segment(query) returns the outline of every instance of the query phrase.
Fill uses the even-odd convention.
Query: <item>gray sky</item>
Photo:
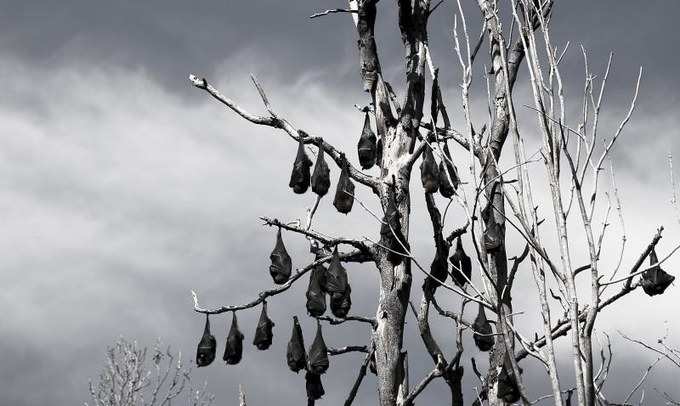
[[[218,88],[254,112],[263,110],[247,75],[258,75],[276,109],[298,125],[352,152],[363,122],[352,104],[367,102],[359,81],[354,28],[348,15],[337,15],[310,21],[307,16],[320,9],[345,6],[342,1],[284,2],[273,0],[188,2],[175,0],[115,1],[66,0],[58,2],[0,1],[0,74],[4,97],[0,97],[0,214],[4,231],[0,237],[0,305],[3,309],[0,339],[0,405],[80,404],[87,399],[87,381],[100,371],[105,346],[121,334],[151,345],[158,336],[192,360],[204,319],[193,313],[189,289],[197,289],[204,305],[243,303],[271,284],[267,269],[275,231],[261,227],[258,215],[290,220],[303,217],[314,197],[293,195],[286,186],[295,145],[279,133],[249,125],[188,84],[189,72],[208,77]],[[624,265],[631,263],[661,223],[667,230],[659,252],[668,252],[680,238],[677,216],[669,203],[671,192],[666,154],[680,155],[678,55],[675,51],[680,3],[674,0],[557,1],[553,30],[558,43],[572,42],[564,66],[573,108],[577,109],[583,69],[578,43],[591,50],[591,67],[600,72],[611,49],[616,53],[601,130],[613,132],[628,103],[639,64],[645,71],[638,109],[614,157],[630,242]],[[226,368],[220,361],[195,373],[196,382],[206,380],[222,405],[235,401],[238,383],[244,384],[253,405],[303,402],[304,378],[288,372],[284,358],[293,313],[304,317],[304,281],[288,293],[270,301],[270,314],[276,323],[274,346],[262,353],[250,345],[259,309],[238,314],[247,343],[242,364]],[[680,325],[673,319],[680,309],[676,287],[652,301],[637,292],[602,317],[601,329],[611,333],[616,352],[609,393],[619,401],[653,357],[621,341],[615,329],[649,340],[664,334],[666,319],[674,342],[680,346]],[[431,43],[452,110],[456,111],[459,74],[450,41],[454,3],[448,0],[431,21]],[[378,42],[387,75],[399,89],[403,59],[393,2],[383,1],[379,5]],[[336,213],[327,197],[322,202],[316,228],[339,235],[376,237],[378,229],[371,217],[357,207],[348,217]],[[334,357],[324,381],[327,395],[320,404],[339,404],[352,383],[362,356]],[[371,266],[349,266],[353,293],[352,313],[370,315],[375,312],[377,275]],[[415,253],[425,263],[431,262],[431,231],[416,176],[412,236]],[[406,338],[414,383],[432,368],[410,315]],[[365,344],[368,336],[365,326],[326,328],[328,345]],[[531,294],[516,294],[517,309],[527,313],[520,322],[527,336],[537,329],[538,314]],[[311,260],[303,239],[284,235],[296,267]],[[652,388],[675,389],[660,367],[648,384],[649,405],[660,401]],[[437,320],[433,328],[446,350],[453,349],[452,326]],[[532,395],[543,395],[545,378],[536,366],[527,362],[528,378],[536,384]],[[447,397],[445,386],[435,382],[424,394],[423,405]],[[358,404],[373,404],[376,396],[372,376],[361,389]],[[214,331],[222,348],[229,317],[214,317]],[[478,35],[478,10],[469,6],[468,21],[474,36]],[[517,98],[528,101],[526,71],[522,69]],[[618,224],[614,221],[607,251],[616,255]],[[301,316],[308,344],[313,338],[313,322]],[[574,235],[577,257],[583,258],[585,246],[577,230]],[[362,190],[358,196],[372,207],[377,207],[370,194]],[[452,213],[448,228],[462,223],[461,213]],[[465,377],[468,388],[477,385],[468,366]],[[476,117],[484,118],[484,99],[478,99]],[[537,186],[538,200],[547,203],[546,189]],[[526,290],[534,289],[526,274],[521,276]],[[531,119],[523,121],[528,134],[535,128]],[[672,272],[680,262],[673,258],[666,267]],[[415,299],[422,279],[419,274],[414,282]],[[572,376],[565,358],[565,382]],[[544,170],[534,167],[538,183]],[[441,300],[454,307],[458,298]],[[477,354],[468,342],[469,355]],[[510,245],[519,252],[519,241]]]

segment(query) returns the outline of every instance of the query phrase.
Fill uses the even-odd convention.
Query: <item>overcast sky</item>
[[[263,110],[247,74],[257,74],[276,109],[295,124],[352,152],[364,120],[352,105],[368,102],[359,82],[355,29],[347,14],[308,20],[315,10],[345,6],[343,1],[218,0],[0,1],[0,6],[0,223],[0,305],[2,309],[0,343],[0,405],[75,405],[87,400],[87,382],[101,370],[105,347],[121,335],[151,345],[158,336],[191,360],[205,320],[192,311],[190,289],[197,290],[204,306],[244,303],[272,284],[266,268],[276,234],[257,219],[262,215],[288,220],[303,218],[314,197],[294,195],[286,185],[296,146],[278,132],[251,126],[188,84],[188,73],[207,77],[223,92],[254,112]],[[589,50],[592,70],[602,72],[609,50],[616,52],[601,130],[611,135],[628,104],[639,65],[645,69],[638,108],[613,158],[629,233],[624,265],[630,265],[661,224],[667,228],[659,249],[662,256],[680,241],[680,227],[672,207],[667,153],[680,157],[678,21],[680,4],[677,0],[558,0],[553,17],[555,41],[572,44],[563,65],[572,109],[578,109],[583,71],[579,43]],[[252,406],[303,403],[305,379],[288,371],[284,356],[293,314],[300,315],[308,344],[315,329],[304,308],[305,279],[288,293],[270,300],[270,315],[276,323],[273,348],[263,353],[250,346],[259,308],[238,314],[246,339],[244,359],[239,366],[226,367],[220,361],[193,374],[197,383],[206,380],[221,405],[234,404],[239,382],[245,386]],[[616,353],[608,394],[621,401],[653,357],[620,340],[616,330],[651,341],[669,329],[674,343],[680,345],[679,301],[676,286],[652,301],[638,291],[602,316],[600,330],[610,332]],[[431,20],[431,43],[451,109],[457,111],[460,77],[450,38],[455,3],[447,0]],[[402,95],[403,54],[392,0],[379,3],[378,40],[386,75]],[[347,217],[336,213],[328,197],[322,201],[316,227],[333,235],[376,237],[379,231],[373,219],[358,207]],[[334,358],[324,379],[327,395],[320,404],[339,404],[351,386],[363,356],[353,354]],[[377,277],[374,267],[349,265],[354,314],[371,315],[375,312]],[[423,263],[431,262],[431,231],[416,175],[411,236],[415,253]],[[520,326],[529,337],[539,327],[533,286],[525,272],[521,280],[524,291],[515,294]],[[432,367],[409,314],[406,337],[413,382],[419,381]],[[367,344],[366,326],[325,328],[327,344],[335,346]],[[665,364],[651,375],[647,396],[650,405],[661,402],[653,387],[679,394]],[[303,239],[284,235],[295,266],[304,266],[311,258]],[[535,364],[525,364],[534,397],[547,393],[544,375]],[[453,349],[452,325],[436,320],[432,328],[446,350]],[[449,395],[440,381],[427,388],[422,404],[435,404]],[[367,378],[356,403],[374,404],[376,395],[373,377]],[[230,316],[212,319],[221,354]],[[617,255],[619,224],[614,220],[604,254]],[[476,118],[485,118],[483,88],[476,84]],[[528,101],[526,70],[521,69],[517,101]],[[472,36],[479,33],[479,11],[467,6]],[[580,235],[574,231],[575,258],[583,258],[586,248]],[[476,383],[468,366],[465,377],[468,401]],[[461,213],[452,213],[446,227],[457,227],[464,221]],[[548,202],[545,186],[535,185],[539,202]],[[360,190],[359,197],[371,207],[378,208],[370,194]],[[528,119],[522,124],[530,141],[536,124]],[[568,358],[564,358],[565,385],[572,375]],[[665,267],[674,274],[680,261],[674,258]],[[467,342],[468,356],[485,359]],[[413,287],[416,301],[422,277],[416,275]],[[510,241],[512,256],[522,248],[519,241]],[[539,183],[543,168],[532,168]],[[458,298],[442,300],[457,307]],[[548,206],[541,214],[552,220]]]

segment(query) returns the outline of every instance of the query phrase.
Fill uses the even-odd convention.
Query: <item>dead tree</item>
[[[541,362],[550,378],[554,405],[573,404],[595,406],[601,398],[591,344],[598,313],[646,284],[646,275],[668,259],[674,250],[660,261],[655,257],[649,267],[643,265],[662,237],[662,226],[645,247],[637,247],[639,258],[634,264],[622,264],[626,238],[621,207],[614,181],[609,194],[602,193],[601,177],[611,151],[632,115],[642,74],[637,78],[629,111],[606,141],[599,133],[599,115],[611,62],[602,74],[592,74],[583,48],[585,76],[579,117],[568,117],[559,64],[569,47],[557,48],[550,39],[553,0],[477,0],[483,26],[479,38],[472,37],[460,0],[452,3],[455,10],[452,45],[458,60],[463,118],[454,125],[439,83],[437,62],[428,45],[428,18],[443,3],[431,4],[429,0],[397,0],[398,22],[406,58],[402,99],[384,77],[374,32],[379,0],[349,0],[347,7],[315,13],[312,18],[348,13],[356,26],[361,84],[369,97],[369,106],[360,108],[365,125],[358,146],[360,170],[346,151],[341,151],[324,138],[297,127],[277,113],[257,79],[251,78],[264,103],[265,115],[251,114],[204,80],[191,74],[190,81],[250,123],[281,131],[299,145],[289,185],[295,193],[305,193],[310,183],[317,200],[303,225],[263,217],[264,224],[308,239],[316,259],[292,274],[289,255],[277,245],[270,270],[277,286],[262,292],[250,303],[207,308],[201,306],[194,292],[195,312],[211,315],[241,311],[259,306],[311,274],[308,311],[319,320],[333,324],[355,321],[371,325],[372,338],[365,346],[326,350],[331,355],[357,350],[367,354],[345,404],[351,404],[368,367],[375,369],[380,406],[409,405],[432,382],[440,379],[450,388],[452,405],[463,405],[461,382],[464,372],[463,334],[472,334],[479,349],[489,350],[488,369],[482,374],[473,358],[471,367],[483,384],[476,402],[498,405],[520,402],[531,405],[518,363],[530,355]],[[333,237],[312,228],[317,205],[329,188],[326,156],[342,171],[335,194],[335,208],[346,214],[354,205],[354,185],[371,190],[380,203],[383,213],[373,213],[359,200],[360,209],[369,211],[381,233],[380,241]],[[339,268],[345,262],[370,263],[380,273],[379,302],[374,318],[348,314],[350,294]],[[511,300],[520,267],[531,270],[541,305],[542,336],[526,338],[517,325]],[[428,267],[413,256],[408,243],[412,193],[424,193],[433,232],[432,264]],[[411,387],[403,336],[409,306],[414,313],[422,340],[433,361],[433,370]],[[513,96],[521,66],[526,65],[533,103],[526,112],[535,117],[522,124],[540,135],[542,146],[535,154],[527,153]],[[601,269],[602,245],[612,210],[621,220],[621,248],[616,269]],[[456,323],[456,354],[445,354],[429,328],[429,314],[432,309]],[[542,163],[549,182],[541,186],[549,191],[553,207],[535,207],[531,170]],[[573,371],[557,371],[553,341],[569,334],[574,362]],[[311,402],[321,396],[319,374],[326,370],[316,353],[314,366],[307,359],[308,391]],[[472,122],[473,84],[487,83],[474,91],[488,98],[489,122]],[[435,297],[445,294],[456,295],[462,302],[455,311],[442,308]],[[409,188],[414,165],[419,162],[422,191]],[[462,224],[446,224],[448,210],[459,210],[467,220]],[[557,242],[541,236],[541,226],[547,220],[558,234]],[[514,255],[508,252],[507,236],[522,240],[523,251]],[[563,388],[559,375],[574,373],[576,388]],[[499,163],[507,144],[511,144],[512,164],[503,168]],[[487,55],[485,78],[473,77],[483,53]],[[576,215],[582,228],[576,237],[570,235],[569,218]],[[426,275],[422,289],[411,289],[414,271]],[[479,312],[474,322],[465,318],[464,310],[474,304]],[[590,291],[577,291],[577,278],[589,278]],[[577,252],[587,253],[587,264],[573,264]],[[311,151],[317,156],[314,174],[310,176],[312,161],[306,154]],[[334,317],[324,316],[328,293]],[[661,292],[671,283],[667,280],[656,288]],[[441,211],[440,191],[447,210]],[[605,215],[595,216],[605,203]]]
[[[105,365],[96,382],[90,382],[89,387],[91,403],[85,402],[85,405],[100,406],[158,406],[169,405],[175,402],[193,406],[210,406],[213,402],[214,396],[205,390],[205,385],[198,387],[193,387],[190,380],[191,368],[186,366],[182,359],[181,353],[177,354],[172,353],[169,348],[163,348],[161,343],[157,342],[150,352],[146,347],[139,347],[136,342],[120,338],[114,344],[107,348]]]

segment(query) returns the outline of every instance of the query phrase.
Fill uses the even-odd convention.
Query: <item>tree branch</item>
[[[343,318],[336,318],[328,316],[318,316],[317,319],[329,322],[330,325],[339,325],[349,321],[353,321],[370,324],[374,329],[378,322],[373,318],[369,318],[361,316],[346,316]]]
[[[444,360],[440,357],[437,362],[436,367],[420,382],[418,384],[407,396],[403,403],[404,406],[411,406],[416,397],[424,390],[431,381],[438,377],[442,376],[446,368],[446,364]]]
[[[328,9],[324,11],[316,13],[310,16],[309,18],[312,19],[324,16],[331,14],[340,13],[357,13],[357,10],[344,9],[340,8],[337,8],[333,9]]]
[[[284,284],[271,289],[260,292],[257,298],[247,303],[238,305],[224,306],[210,309],[201,307],[198,302],[198,297],[195,291],[192,290],[192,294],[194,303],[194,311],[199,313],[208,314],[220,314],[225,312],[242,310],[254,307],[258,305],[270,297],[277,295],[286,291],[299,279],[305,274],[318,265],[330,261],[333,256],[329,256],[319,259],[299,270]],[[341,261],[348,262],[367,262],[373,260],[364,253],[359,251],[352,252],[339,254]]]
[[[357,394],[359,388],[366,374],[367,369],[375,350],[371,349],[366,356],[359,370],[359,373],[355,382],[351,389],[345,402],[343,406],[350,406],[353,402]]]
[[[330,348],[330,346],[327,350],[328,354],[332,356],[340,355],[352,352],[370,353],[367,346],[344,346],[346,347],[334,348]]]
[[[633,291],[641,286],[639,282],[632,286],[632,279],[629,279],[619,292],[610,297],[606,300],[601,302],[598,307],[597,312],[601,311],[605,308]],[[658,243],[662,235],[663,227],[660,227],[653,239],[634,264],[628,274],[635,274],[642,265],[644,260],[655,247]],[[556,338],[564,335],[571,330],[572,326],[569,319],[557,320],[556,324],[551,330],[552,332],[551,337]],[[545,335],[531,343],[534,348],[540,348],[546,345]],[[585,308],[579,312],[578,319],[579,322],[585,322],[589,310]],[[515,353],[515,357],[518,361],[529,355],[527,351],[523,349]]]
[[[437,127],[437,133],[441,140],[445,140],[452,139],[462,147],[467,150],[470,150],[470,144],[468,138],[463,134],[456,130],[451,128],[447,128]],[[482,150],[478,145],[474,144],[473,147],[473,151],[476,156],[480,157]],[[432,131],[432,123],[420,123],[421,127],[426,129]]]
[[[328,247],[333,247],[342,244],[350,245],[364,253],[369,253],[372,251],[372,247],[368,246],[362,241],[340,237],[334,238],[329,237],[321,233],[286,224],[274,218],[260,217],[261,220],[264,221],[264,225],[273,226],[304,235],[318,241]]]
[[[370,188],[375,192],[377,190],[378,180],[358,170],[348,163],[346,159],[344,153],[340,151],[320,137],[311,137],[305,132],[294,128],[287,120],[280,118],[268,107],[269,103],[265,96],[262,100],[268,108],[270,117],[254,115],[248,112],[233,101],[222,94],[204,79],[199,79],[196,75],[190,74],[189,79],[195,87],[203,90],[235,112],[243,118],[254,124],[266,126],[283,130],[293,139],[297,141],[301,135],[305,144],[312,144],[320,148],[334,160],[339,168],[347,163],[349,170],[350,177],[354,180]],[[255,82],[261,97],[263,94],[261,86]]]

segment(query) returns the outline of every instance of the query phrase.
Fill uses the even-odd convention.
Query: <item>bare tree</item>
[[[210,406],[213,402],[214,396],[206,391],[205,384],[200,387],[192,387],[190,379],[191,368],[184,365],[181,353],[175,354],[171,352],[169,347],[164,349],[159,340],[150,351],[145,347],[139,347],[137,342],[119,338],[114,344],[107,348],[105,365],[96,382],[90,382],[89,387],[91,402],[84,405],[101,406],[158,406],[171,405],[174,401],[193,406]]]
[[[207,80],[190,74],[190,81],[250,123],[280,130],[300,145],[289,184],[296,194],[306,192],[310,184],[317,197],[304,225],[263,217],[264,224],[278,228],[280,234],[270,270],[277,286],[259,293],[250,303],[203,308],[194,292],[194,311],[210,315],[251,309],[284,292],[310,272],[309,301],[323,295],[323,307],[308,306],[311,315],[331,325],[347,322],[367,323],[372,329],[371,340],[366,345],[327,350],[330,355],[359,350],[367,354],[345,404],[351,404],[369,366],[375,369],[380,406],[410,405],[431,382],[441,379],[449,387],[452,405],[463,405],[464,334],[472,334],[478,349],[489,352],[487,371],[481,374],[474,358],[469,361],[481,384],[477,402],[497,406],[521,401],[525,406],[549,398],[557,405],[572,404],[572,394],[579,405],[592,406],[606,401],[601,389],[606,366],[604,356],[598,373],[593,350],[593,331],[600,312],[641,287],[650,295],[662,293],[674,278],[659,268],[678,248],[659,261],[655,252],[664,228],[660,227],[632,264],[622,263],[627,240],[612,163],[610,190],[602,193],[605,164],[634,112],[643,69],[633,83],[630,107],[618,126],[603,138],[599,118],[612,58],[600,75],[591,71],[586,50],[581,48],[584,65],[583,95],[578,105],[579,116],[569,117],[560,65],[570,45],[556,46],[550,36],[553,0],[477,0],[482,23],[478,40],[473,37],[460,0],[453,2],[455,10],[452,45],[458,60],[463,118],[455,129],[438,79],[439,69],[428,45],[428,18],[443,3],[431,4],[429,0],[397,0],[398,22],[406,57],[403,99],[384,78],[374,31],[378,0],[348,0],[348,7],[314,13],[313,18],[350,13],[357,31],[361,82],[369,97],[369,105],[360,109],[366,122],[358,146],[360,169],[353,165],[344,153],[321,136],[311,135],[276,112],[259,81],[251,77],[267,111],[264,115],[252,114],[213,87]],[[375,220],[381,239],[333,237],[312,227],[319,201],[329,189],[326,155],[342,170],[335,196],[335,207],[344,214],[353,209],[355,183],[371,191],[379,200],[383,213],[375,213],[357,201]],[[349,314],[349,290],[337,288],[346,262],[371,263],[380,275],[379,302],[374,318]],[[412,255],[409,243],[413,166],[420,160],[420,178],[433,230],[433,260],[429,269]],[[530,269],[539,301],[543,336],[525,337],[516,323],[511,294],[517,290],[527,292],[530,286],[514,286],[520,268]],[[415,316],[422,340],[434,363],[432,371],[411,387],[403,335],[409,306]],[[540,135],[540,148],[528,155],[513,94],[521,65],[527,65],[532,106],[526,106],[523,126]],[[553,393],[536,400],[529,399],[519,363],[529,355],[544,365]],[[316,259],[293,273],[280,236],[281,231],[307,237]],[[433,309],[456,324],[456,353],[445,355],[429,327],[429,312]],[[557,368],[554,339],[570,336],[575,388],[564,388]],[[619,216],[621,234],[615,269],[602,269],[602,246],[613,212]],[[472,108],[473,91],[488,100],[489,122],[474,122]],[[462,301],[455,311],[440,307],[436,294],[456,295]],[[418,306],[412,286],[413,270],[426,276]],[[539,186],[548,190],[552,205],[537,207],[534,190]],[[466,218],[464,224],[446,224],[447,212],[458,209]],[[488,45],[485,76],[476,78],[483,43]],[[522,241],[523,250],[514,255],[508,252],[507,237]],[[504,168],[500,164],[505,145],[512,144],[512,162]],[[542,237],[541,225],[549,222],[558,240]],[[465,309],[473,303],[479,312],[475,321],[466,320]],[[333,317],[325,316],[325,294],[330,294]],[[547,173],[547,184],[537,185],[532,173]],[[307,382],[311,403],[322,394]],[[310,151],[317,155],[315,173],[311,176]],[[589,259],[584,265],[573,263],[581,252]],[[318,380],[318,372],[308,364],[308,376]],[[579,289],[578,279],[587,279],[588,290]],[[474,252],[473,262],[464,251]]]

